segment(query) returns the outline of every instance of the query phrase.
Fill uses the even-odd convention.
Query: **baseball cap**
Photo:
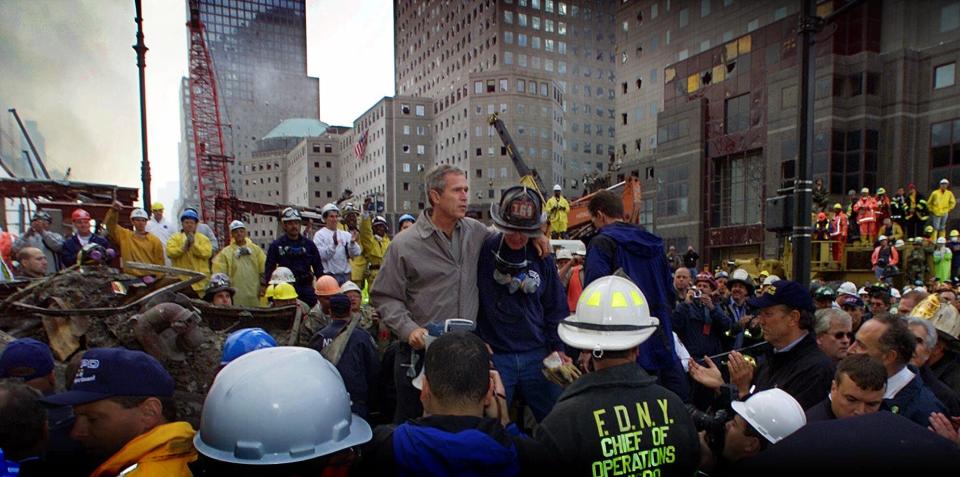
[[[849,295],[842,295],[839,300],[839,306],[854,306],[862,308],[865,306],[863,300],[859,296]]]
[[[778,280],[763,291],[759,296],[750,298],[747,303],[752,307],[759,309],[777,305],[784,305],[794,309],[813,311],[814,305],[807,288],[794,281],[788,280]]]
[[[27,381],[48,375],[54,369],[54,361],[50,348],[44,343],[32,338],[21,338],[10,342],[0,356],[0,378],[18,378]]]
[[[145,396],[172,397],[174,390],[174,383],[172,377],[157,359],[141,351],[136,351],[123,348],[93,348],[84,353],[71,389],[63,393],[52,395],[41,400],[48,404],[62,406],[84,404],[116,396]]]
[[[336,294],[329,297],[331,313],[335,316],[343,316],[349,314],[351,306],[351,301],[345,294]]]

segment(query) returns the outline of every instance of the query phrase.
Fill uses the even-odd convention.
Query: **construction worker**
[[[91,215],[86,210],[78,208],[72,212],[71,217],[75,233],[64,240],[61,252],[61,258],[60,262],[63,268],[69,267],[77,263],[77,256],[81,249],[89,243],[95,243],[109,249],[110,245],[105,238],[93,233],[91,225]]]
[[[543,236],[544,215],[542,198],[536,190],[523,186],[513,186],[503,191],[499,204],[491,204],[490,213],[496,233],[488,237],[482,245],[478,261],[477,284],[481,299],[476,328],[477,334],[493,349],[493,365],[499,372],[504,386],[507,403],[511,403],[518,391],[539,423],[554,405],[561,392],[561,387],[547,380],[541,371],[544,359],[554,353],[565,363],[572,363],[556,333],[558,323],[569,314],[566,296],[553,257],[542,259],[530,238]]]
[[[360,218],[360,210],[356,208],[353,202],[346,202],[341,209],[341,219],[338,225],[339,229],[357,235],[359,244]],[[361,247],[361,253],[349,259],[350,267],[350,273],[348,280],[362,284],[368,273],[368,264]],[[363,208],[371,212],[376,207],[372,197],[366,197]]]
[[[566,238],[566,233],[568,225],[568,215],[570,208],[569,202],[562,194],[562,187],[557,183],[553,188],[553,196],[547,200],[545,208],[548,213],[548,217],[550,225],[551,238],[556,239]]]
[[[613,274],[618,269],[622,269],[632,281],[642,288],[651,299],[654,312],[660,319],[660,327],[656,332],[657,336],[640,346],[639,362],[645,370],[658,376],[660,383],[683,398],[689,394],[689,384],[674,348],[672,337],[671,306],[677,299],[669,283],[670,276],[662,239],[638,226],[623,222],[624,212],[622,198],[610,191],[600,190],[589,200],[588,208],[592,222],[598,229],[598,234],[590,241],[585,262],[585,281],[588,285],[598,278]]]
[[[230,223],[231,243],[217,254],[213,261],[212,272],[227,274],[236,292],[233,301],[234,305],[244,307],[259,307],[260,283],[265,267],[266,255],[261,248],[247,238],[247,229],[245,224],[237,219]]]
[[[934,190],[930,195],[927,201],[930,213],[930,222],[934,229],[935,236],[931,236],[931,240],[935,240],[940,237],[945,237],[945,229],[949,213],[956,207],[956,198],[949,188],[950,182],[945,178],[940,180],[938,189]]]
[[[886,193],[886,189],[880,186],[877,190],[875,199],[877,204],[876,213],[876,220],[877,224],[883,224],[885,219],[891,218],[891,199]]]
[[[372,217],[366,212],[361,219],[359,231],[359,241],[366,267],[366,273],[359,282],[354,282],[362,289],[367,288],[375,279],[383,263],[383,258],[390,243],[390,238],[387,233],[387,220],[381,216]]]
[[[842,262],[844,252],[844,248],[847,241],[848,227],[848,219],[840,202],[833,205],[833,216],[831,221],[830,234],[831,239],[835,242],[832,246],[833,260],[838,263]]]
[[[211,277],[204,292],[203,300],[215,306],[233,306],[236,290],[231,285],[230,279],[225,273],[214,273]]]
[[[368,332],[376,341],[381,356],[388,345],[396,339],[382,321],[374,308],[368,304],[362,303],[362,290],[353,281],[348,281],[341,286],[339,292],[347,296],[351,302],[351,314],[360,314],[360,319],[359,326]]]
[[[871,257],[871,263],[875,272],[875,276],[878,281],[886,281],[890,279],[887,276],[891,271],[896,273],[899,262],[899,253],[896,248],[892,247],[887,236],[881,235],[878,239],[879,244],[875,248]]]
[[[905,200],[906,210],[904,215],[907,225],[906,233],[909,238],[914,238],[920,236],[924,225],[927,220],[929,215],[927,202],[924,197],[920,194],[914,184],[910,183],[907,188],[908,190]]]
[[[651,316],[651,303],[640,289],[629,280],[616,276],[606,276],[593,280],[584,290],[574,314],[562,321],[558,327],[559,337],[569,346],[583,351],[584,360],[594,371],[585,374],[564,390],[556,406],[535,431],[534,438],[542,444],[550,459],[566,475],[602,475],[598,469],[622,469],[624,475],[656,470],[660,476],[693,475],[699,463],[699,437],[681,398],[662,387],[638,363],[639,345],[653,336],[656,340],[659,318]],[[633,456],[651,455],[659,448],[672,448],[673,458],[639,461]],[[657,431],[641,422],[651,422],[644,409],[658,409]],[[613,445],[613,442],[631,442],[629,446]]]
[[[334,203],[328,203],[320,210],[325,226],[319,229],[313,237],[313,241],[321,257],[324,273],[334,276],[340,285],[349,280],[352,274],[352,267],[350,261],[353,257],[361,256],[362,251],[358,239],[359,231],[345,231],[340,229],[339,216],[340,210]]]
[[[882,220],[882,224],[878,230],[878,234],[886,236],[892,243],[903,238],[904,234],[903,230],[899,224],[893,221],[890,217],[887,217]]]
[[[205,278],[193,284],[192,289],[197,298],[201,296],[205,290],[210,272],[210,259],[212,255],[212,246],[207,237],[202,234],[197,233],[197,225],[199,221],[199,217],[196,212],[191,209],[186,209],[181,216],[181,232],[172,235],[169,239],[166,247],[167,255],[171,260],[174,267],[192,270],[204,274]]]
[[[402,214],[398,220],[398,230],[402,231],[413,226],[416,222],[416,218],[412,215],[408,214]]]
[[[317,302],[311,309],[309,313],[313,322],[319,325],[315,331],[325,327],[330,321],[330,297],[341,292],[341,287],[333,276],[329,275],[320,276],[316,281],[314,291]]]
[[[204,402],[200,427],[194,442],[200,458],[197,466],[202,469],[201,475],[266,475],[287,477],[298,476],[346,476],[358,453],[354,448],[372,439],[372,429],[362,418],[350,412],[350,397],[336,368],[314,350],[302,347],[280,346],[251,351],[230,362],[218,374]]]
[[[118,224],[118,217],[123,205],[119,202],[114,202],[112,208],[107,211],[104,221],[107,228],[109,238],[120,247],[122,262],[137,262],[162,266],[165,262],[164,246],[160,239],[147,231],[146,227],[148,223],[149,217],[145,210],[137,208],[131,212],[130,219],[133,226],[133,230],[122,227]],[[141,270],[124,268],[124,272],[136,276],[152,275],[152,272]]]
[[[273,292],[272,307],[275,308],[279,308],[291,305],[299,305],[302,316],[306,316],[309,312],[309,308],[307,304],[300,299],[297,293],[295,286],[288,283],[281,283],[276,285]]]
[[[852,206],[857,215],[857,223],[859,227],[861,244],[872,246],[877,235],[877,220],[876,215],[877,203],[875,198],[871,196],[869,188],[863,187],[861,191],[860,199]]]
[[[949,283],[951,279],[951,267],[953,255],[950,248],[946,247],[946,240],[943,236],[936,239],[936,248],[933,253],[934,271],[934,275],[942,284]]]
[[[70,437],[80,442],[90,455],[98,457],[102,462],[91,477],[111,477],[120,475],[167,476],[192,476],[188,464],[196,460],[197,455],[192,443],[195,432],[189,423],[176,420],[176,407],[173,399],[174,380],[157,359],[143,352],[119,348],[92,348],[83,353],[78,370],[68,391],[43,398],[43,402],[55,406],[72,406],[76,419]]]
[[[820,212],[816,214],[816,220],[814,226],[813,240],[818,241],[824,241],[829,240],[830,234],[830,223],[825,212]]]
[[[314,279],[323,276],[324,271],[319,252],[314,242],[304,236],[301,232],[301,215],[298,210],[288,207],[282,211],[281,218],[284,234],[272,242],[268,249],[262,284],[265,288],[277,266],[289,268],[296,278],[295,287],[299,298],[311,307],[316,304],[316,297],[314,293]]]
[[[261,328],[244,328],[233,332],[225,339],[223,347],[220,365],[225,366],[241,356],[256,350],[266,348],[277,347],[277,342],[271,335]]]
[[[273,298],[273,291],[276,284],[283,283],[288,283],[294,286],[296,279],[290,269],[286,267],[277,267],[271,275],[270,279],[265,287],[263,287],[263,295],[260,302],[261,306],[270,306]]]
[[[151,208],[152,216],[148,221],[146,227],[146,231],[157,237],[165,247],[168,239],[175,233],[175,229],[164,220],[164,205],[159,202],[153,203]]]
[[[373,404],[370,399],[377,397],[380,363],[377,347],[372,336],[359,327],[359,319],[352,316],[350,298],[343,294],[337,294],[330,297],[331,322],[311,337],[308,347],[316,350],[336,366],[343,380],[347,391],[350,395],[351,412],[367,420]]]
[[[890,209],[891,213],[890,217],[894,223],[899,224],[904,231],[908,233],[909,232],[906,218],[909,210],[906,195],[903,187],[899,187],[894,195],[891,199],[891,205]]]

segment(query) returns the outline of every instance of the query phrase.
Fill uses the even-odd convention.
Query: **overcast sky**
[[[0,114],[8,115],[6,108],[15,107],[23,119],[36,121],[45,140],[47,168],[65,170],[70,166],[74,180],[140,187],[140,135],[138,85],[135,51],[130,47],[135,43],[134,0],[1,0],[0,11]],[[320,119],[330,124],[347,125],[382,97],[394,95],[392,2],[388,0],[307,0],[308,73],[320,79]],[[183,0],[143,0],[145,41],[147,46],[147,105],[154,200],[162,200],[170,206],[178,194],[178,143],[180,139],[179,83],[186,74],[187,57],[186,12]]]

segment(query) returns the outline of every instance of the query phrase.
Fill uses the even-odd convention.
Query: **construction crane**
[[[503,121],[499,118],[497,113],[494,113],[488,117],[488,123],[494,127],[505,147],[508,155],[521,178],[520,183],[536,190],[543,197],[546,190],[538,173],[535,169],[530,168],[524,161],[517,150],[512,138],[506,129]]]
[[[214,223],[213,229],[221,243],[226,243],[226,225],[230,217],[230,211],[226,208],[216,208],[217,197],[231,198],[228,174],[228,166],[232,161],[232,157],[225,154],[217,84],[212,61],[205,39],[205,28],[200,18],[199,0],[190,0],[190,19],[187,24],[190,33],[189,66],[189,93],[197,173],[200,216],[205,223]]]

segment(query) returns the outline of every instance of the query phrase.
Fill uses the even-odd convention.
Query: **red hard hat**
[[[82,209],[75,209],[72,213],[72,221],[83,220],[90,220],[91,216],[86,210]]]

